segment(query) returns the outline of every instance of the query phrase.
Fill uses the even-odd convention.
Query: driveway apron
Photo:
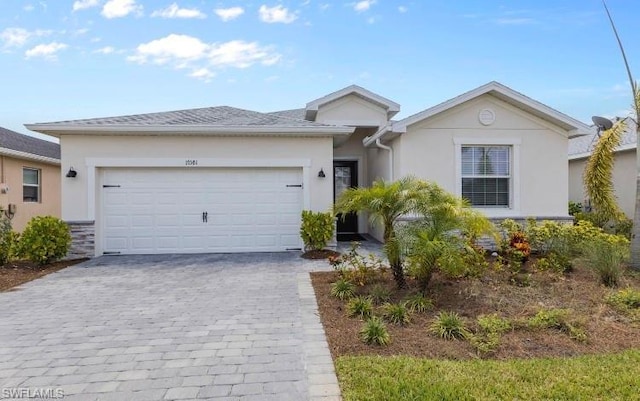
[[[47,276],[0,295],[0,399],[29,398],[40,395],[64,395],[64,400],[179,400],[198,399],[227,400],[339,400],[339,390],[308,274],[310,270],[327,269],[326,262],[306,262],[296,253],[200,255],[104,256]]]

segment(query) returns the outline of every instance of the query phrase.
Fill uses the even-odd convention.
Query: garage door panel
[[[128,169],[106,169],[103,175],[103,183],[120,187],[104,188],[102,217],[104,251],[129,253],[282,251],[287,249],[300,247],[299,229],[302,204],[302,188],[286,186],[302,184],[301,169],[211,168],[184,169],[166,168],[162,169],[132,168]],[[208,222],[203,221],[203,212],[208,212]]]

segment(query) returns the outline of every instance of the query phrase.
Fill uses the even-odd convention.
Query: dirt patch
[[[363,320],[346,317],[346,302],[330,296],[330,287],[339,277],[338,272],[317,272],[311,274],[321,317],[333,356],[354,355],[406,355],[442,359],[462,359],[477,358],[478,354],[467,340],[443,340],[429,333],[428,329],[438,311],[454,311],[463,317],[468,328],[472,330],[478,330],[476,319],[479,315],[496,313],[513,321],[522,320],[534,315],[541,309],[564,308],[571,310],[570,316],[585,328],[589,341],[582,343],[571,339],[567,334],[555,329],[538,330],[522,329],[511,331],[503,335],[496,353],[483,356],[498,359],[545,357],[559,357],[610,352],[640,347],[640,327],[605,304],[604,299],[612,290],[599,284],[591,271],[581,267],[566,275],[546,272],[528,272],[523,276],[528,286],[521,287],[515,284],[508,272],[492,270],[480,278],[453,280],[434,275],[427,294],[433,301],[435,309],[424,314],[412,313],[410,324],[403,327],[387,324],[392,343],[387,347],[369,346],[360,341],[359,332],[363,324]],[[390,274],[386,273],[382,280],[359,287],[356,292],[361,295],[368,295],[370,288],[377,284],[386,287],[392,294],[391,302],[401,301],[409,295],[417,292],[416,283],[409,278],[409,288],[398,292]],[[638,275],[626,274],[620,288],[631,287],[640,289],[640,279]]]
[[[312,250],[305,252],[301,255],[302,258],[309,259],[327,259],[330,257],[337,257],[341,255],[340,253],[332,250],[324,249],[322,250]]]
[[[33,280],[68,267],[82,262],[89,259],[83,258],[85,259],[78,259],[61,261],[49,264],[43,266],[39,266],[31,262],[23,261],[17,261],[8,263],[0,267],[0,292],[10,290],[19,285]]]

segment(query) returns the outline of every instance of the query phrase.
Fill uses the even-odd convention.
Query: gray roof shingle
[[[592,130],[590,134],[573,138],[569,140],[568,156],[582,155],[586,155],[590,154],[598,140],[596,127],[592,127]],[[622,138],[618,150],[623,147],[629,148],[627,147],[636,143],[636,129],[635,122],[630,118],[625,118],[627,126]]]
[[[269,112],[268,114],[282,117],[305,120],[306,109],[304,108],[299,108],[297,109],[293,109],[277,111]]]
[[[31,154],[60,160],[60,145],[56,143],[51,142],[22,134],[0,127],[0,147]]]
[[[235,127],[239,126],[260,127],[329,127],[329,125],[316,123],[302,119],[287,117],[271,113],[263,113],[226,106],[211,107],[163,112],[100,118],[85,119],[44,123],[40,123],[36,125],[45,126],[68,125],[89,127],[112,126],[201,126]]]

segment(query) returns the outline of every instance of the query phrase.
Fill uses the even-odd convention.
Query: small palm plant
[[[341,300],[345,300],[351,298],[355,295],[355,285],[349,281],[341,277],[339,280],[332,284],[330,294],[331,292],[331,296],[335,297]]]
[[[410,296],[406,299],[405,303],[407,307],[411,312],[424,313],[429,311],[433,309],[434,305],[433,306],[433,301],[422,293],[419,292]]]
[[[366,321],[363,327],[360,332],[361,340],[365,343],[371,345],[375,345],[384,346],[390,344],[390,336],[383,321],[377,317],[372,317]]]
[[[442,311],[437,315],[436,319],[429,328],[430,332],[446,340],[463,339],[467,337],[469,333],[465,327],[462,318],[457,313]]]
[[[359,296],[351,299],[347,306],[347,311],[349,316],[352,317],[368,318],[372,316],[373,312],[373,304],[370,298]]]
[[[397,325],[403,326],[410,323],[410,311],[404,303],[388,303],[382,306],[382,314],[384,319],[390,323]]]

